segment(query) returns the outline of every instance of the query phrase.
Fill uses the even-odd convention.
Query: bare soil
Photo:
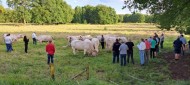
[[[170,53],[165,53],[164,55],[164,59],[168,62],[169,66],[169,69],[171,73],[171,77],[176,80],[189,80],[190,78],[190,54],[186,53],[183,57],[182,55],[178,61],[174,60],[174,53],[172,52],[168,52]]]

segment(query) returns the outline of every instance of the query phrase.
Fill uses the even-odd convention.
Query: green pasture
[[[45,42],[41,44],[37,43],[38,44],[33,46],[31,36],[32,32],[24,31],[20,32],[15,32],[15,34],[20,33],[27,35],[30,38],[28,54],[24,53],[24,43],[21,38],[19,41],[13,43],[13,47],[14,51],[7,54],[5,44],[1,35],[0,48],[0,85],[186,85],[190,84],[189,81],[178,80],[174,80],[170,77],[171,75],[169,70],[167,62],[163,58],[163,53],[168,52],[172,52],[173,50],[172,44],[174,39],[176,39],[177,35],[169,35],[169,32],[166,36],[164,44],[164,48],[159,54],[158,58],[154,59],[151,59],[149,64],[145,66],[140,66],[140,60],[138,52],[136,45],[140,40],[140,38],[147,38],[155,32],[150,31],[148,34],[132,34],[122,33],[118,32],[117,35],[125,36],[132,39],[135,43],[134,53],[135,65],[131,63],[127,64],[127,66],[121,67],[120,64],[112,64],[112,53],[105,50],[102,50],[99,46],[100,50],[97,57],[84,56],[82,51],[77,52],[77,55],[73,55],[71,47],[62,47],[67,45],[67,41],[65,37],[68,35],[87,35],[89,34],[94,36],[101,34],[93,33],[84,33],[85,30],[81,31],[81,33],[77,33],[73,30],[73,33],[61,32],[40,32],[36,30],[37,34],[49,34],[55,37],[54,43],[56,47],[56,52],[54,57],[55,73],[55,81],[52,80],[50,76],[49,66],[47,64],[47,56],[45,50],[45,46],[47,43]],[[83,71],[87,65],[89,65],[90,79],[86,80],[86,73],[74,79],[71,78]],[[103,29],[106,26],[99,26]],[[6,32],[1,32],[0,34],[2,35]],[[160,34],[161,30],[157,29]],[[82,25],[75,25],[79,27]],[[105,32],[107,30],[101,30]],[[10,26],[5,26],[6,28]],[[72,30],[76,28],[71,28]],[[88,29],[88,27],[85,28]]]

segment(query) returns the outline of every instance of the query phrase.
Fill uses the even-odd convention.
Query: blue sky
[[[99,4],[103,4],[104,5],[109,6],[115,9],[117,14],[124,14],[128,13],[126,14],[132,13],[127,9],[122,10],[122,5],[123,7],[124,3],[123,1],[125,0],[65,0],[68,4],[72,6],[72,8],[75,8],[77,6],[81,6],[90,5],[95,6]],[[4,7],[7,8],[6,1],[7,0],[1,0]],[[143,11],[141,12],[145,14],[147,12]]]

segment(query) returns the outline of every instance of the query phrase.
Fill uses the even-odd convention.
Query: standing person
[[[101,43],[102,49],[106,48],[104,47],[105,41],[105,39],[103,35],[102,35],[101,39]]]
[[[159,36],[155,37],[157,45],[156,43],[156,51],[154,52],[158,53],[159,51],[160,38],[158,37]]]
[[[151,44],[151,41],[154,39],[151,37],[149,37],[148,40]]]
[[[28,47],[29,38],[28,40],[26,36],[26,34],[23,39],[23,40],[25,44],[25,53],[27,53]]]
[[[12,37],[11,39],[10,34],[7,34],[7,35],[4,40],[5,40],[7,51],[7,52],[11,52],[12,50]]]
[[[183,57],[184,55],[185,51],[184,53],[186,45],[186,40],[182,34],[181,33],[180,40],[181,42],[182,40],[182,49],[181,47],[182,51]]]
[[[120,52],[120,54],[121,64],[119,65],[124,66],[126,66],[126,58],[128,47],[122,40],[121,44],[122,43],[119,48]]]
[[[32,35],[33,40],[33,44],[35,44],[36,46],[37,42],[37,37],[35,32],[33,32]]]
[[[145,61],[144,60],[145,56],[144,58],[145,54],[145,52],[146,46],[144,42],[144,39],[141,39],[141,41],[137,46],[139,50],[140,58],[140,62],[141,66],[144,66]]]
[[[118,39],[116,39],[116,41],[113,45],[112,52],[113,50],[113,62],[114,64],[116,59],[117,63],[119,63],[119,48],[121,44],[120,44]]]
[[[129,49],[127,51],[127,56],[128,54],[127,61],[129,64],[129,59],[131,56],[131,60],[134,65],[133,51],[134,44],[131,40],[130,38],[128,42],[126,42],[126,46],[127,45]]]
[[[145,43],[146,47],[145,52],[145,63],[148,64],[150,56],[150,46],[151,46],[150,42],[146,39],[145,38]]]
[[[188,42],[188,47],[190,52],[190,39]]]
[[[181,48],[183,44],[182,41],[181,42],[179,36],[173,43],[175,54],[175,60],[179,60],[179,59],[181,52]]]
[[[154,37],[150,44],[151,44],[150,55],[151,58],[155,58],[156,54],[155,56],[156,52],[155,53],[156,49],[156,47],[155,49],[156,45],[156,41],[155,37]]]
[[[47,42],[49,43],[46,45],[46,50],[48,58],[47,62],[48,66],[50,63],[50,59],[52,64],[53,62],[53,60],[55,51],[55,47],[51,40]]]
[[[160,37],[160,44],[162,50],[163,48],[164,38],[164,34],[162,33]]]

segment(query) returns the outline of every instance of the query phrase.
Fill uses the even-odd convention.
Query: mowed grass
[[[119,24],[117,25],[58,25],[54,25],[34,26],[30,25],[17,27],[13,26],[9,26],[5,25],[0,27],[1,34],[8,32],[16,34],[21,33],[26,35],[30,38],[28,54],[24,53],[24,43],[21,39],[13,44],[14,51],[10,53],[7,53],[5,47],[2,36],[1,36],[0,47],[0,85],[118,85],[178,85],[189,84],[190,82],[178,80],[179,81],[173,80],[170,76],[170,72],[168,69],[168,65],[165,60],[162,59],[162,53],[172,51],[172,44],[178,33],[171,31],[165,31],[166,35],[165,47],[159,55],[159,58],[150,61],[148,65],[141,67],[140,64],[140,60],[137,48],[136,46],[140,39],[141,38],[147,38],[155,32],[160,33],[164,32],[149,24]],[[105,50],[100,49],[100,51],[97,57],[84,56],[82,51],[77,52],[77,55],[73,55],[72,51],[70,47],[65,48],[61,47],[67,45],[67,40],[64,38],[68,35],[85,35],[89,34],[94,36],[103,33],[112,33],[112,32],[116,34],[121,36],[125,36],[132,39],[135,43],[134,54],[135,61],[135,65],[128,63],[126,67],[121,67],[120,64],[112,64],[112,53]],[[44,34],[50,34],[55,38],[54,43],[56,47],[56,51],[54,59],[55,71],[55,81],[52,81],[50,74],[49,67],[47,64],[47,56],[45,50],[45,45],[48,43],[45,43],[34,45],[32,43],[31,35],[33,31],[37,32],[37,35]],[[73,77],[83,71],[89,64],[90,79],[86,81],[86,75],[85,73],[75,79],[72,79]],[[138,31],[133,30],[134,34],[127,31],[117,31],[118,28],[125,30],[131,29],[132,25],[134,28],[132,29],[138,29]],[[149,34],[144,34],[140,32],[146,32]],[[94,33],[92,29],[96,29]],[[150,31],[153,29],[158,31]],[[101,29],[99,34],[98,31],[99,29]],[[80,31],[72,30],[76,29]],[[58,31],[62,29],[64,31]]]

